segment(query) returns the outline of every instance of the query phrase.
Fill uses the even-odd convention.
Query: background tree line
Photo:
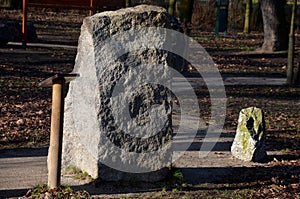
[[[300,17],[297,17],[297,0],[229,0],[231,11],[229,22],[233,29],[237,29],[237,24],[239,23],[243,25],[243,32],[247,34],[251,34],[251,29],[259,29],[262,25],[264,34],[264,41],[260,49],[260,52],[288,51],[287,84],[299,84],[300,68],[295,67],[294,60],[295,49],[294,48],[294,33],[297,28],[295,24],[298,18],[298,27]],[[153,4],[165,7],[171,15],[178,17],[186,34],[190,35],[192,29],[192,25],[197,28],[201,28],[203,24],[207,23],[206,19],[214,20],[208,24],[213,27],[216,14],[216,4],[217,0],[208,0],[204,1],[190,0],[124,0],[123,4],[127,7],[139,4]],[[20,8],[22,4],[22,0],[1,0],[1,5],[9,6],[12,8]],[[195,10],[195,8],[197,3],[206,4],[210,9]],[[291,8],[289,17],[286,16],[286,9],[287,2]],[[193,17],[198,19],[198,24],[192,24],[193,21],[197,21]]]

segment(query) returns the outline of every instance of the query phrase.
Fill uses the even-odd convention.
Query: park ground
[[[51,89],[38,87],[38,83],[56,73],[66,73],[71,72],[74,65],[77,50],[76,47],[82,20],[87,13],[74,11],[71,18],[68,13],[44,9],[39,11],[32,8],[29,12],[29,21],[33,21],[37,29],[39,45],[34,45],[24,49],[17,43],[12,43],[0,49],[0,152],[7,149],[48,147],[49,143],[50,116],[51,110]],[[111,191],[110,195],[102,195],[102,197],[111,198],[207,198],[300,198],[300,101],[300,88],[283,85],[253,85],[246,84],[226,86],[227,104],[227,110],[224,131],[234,133],[237,126],[237,120],[240,109],[252,106],[261,107],[265,114],[267,135],[267,150],[281,152],[281,156],[271,157],[262,169],[252,170],[253,176],[244,176],[244,180],[234,181],[223,181],[208,183],[190,184],[176,181],[171,185],[163,185],[154,192],[150,190],[144,192],[116,195],[120,190]],[[237,31],[230,31],[226,37],[214,38],[214,32],[192,31],[192,37],[204,47],[216,63],[221,74],[228,77],[242,77],[285,78],[287,57],[286,53],[267,54],[253,53],[263,42],[263,36],[261,32],[254,32],[248,35],[242,34]],[[199,97],[199,104],[201,108],[201,115],[204,121],[208,121],[210,116],[209,107],[209,93],[206,87],[200,87],[195,90]],[[0,10],[0,20],[21,20],[21,12],[18,10]],[[300,35],[296,34],[296,47],[298,51],[295,61],[299,62]],[[125,189],[136,185],[128,184],[120,184],[118,189]],[[55,44],[73,46],[64,48],[55,46]],[[187,76],[194,74],[192,70]]]

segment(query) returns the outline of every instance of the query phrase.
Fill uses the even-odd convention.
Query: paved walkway
[[[175,166],[182,169],[187,181],[191,183],[209,182],[209,179],[226,179],[230,176],[234,176],[235,168],[252,167],[258,165],[253,163],[247,163],[234,159],[230,154],[230,147],[234,137],[234,132],[229,132],[223,133],[212,151],[204,158],[199,158],[199,151],[204,134],[200,132],[194,140],[190,148],[186,152],[178,151],[173,155],[185,154],[175,162]],[[46,166],[47,160],[47,148],[39,148],[35,149],[26,149],[0,150],[0,198],[3,198],[15,196],[22,196],[30,188],[38,184],[47,183],[47,170]],[[285,78],[243,77],[223,76],[225,85],[281,85],[285,83]],[[200,78],[192,77],[187,79],[192,82],[192,87],[196,87],[204,83]],[[63,183],[72,184],[78,184],[78,182],[75,183],[68,178],[63,178]],[[178,118],[174,117],[174,125],[178,122]],[[269,152],[269,155],[276,154],[276,152]],[[183,79],[178,78],[177,84]]]
[[[40,148],[36,149],[25,149],[3,150],[0,151],[0,198],[4,196],[12,196],[15,194],[23,194],[29,188],[42,183],[45,183],[47,179],[47,148]],[[12,189],[14,192],[13,194]]]

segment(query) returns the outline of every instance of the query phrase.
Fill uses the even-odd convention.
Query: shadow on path
[[[250,167],[243,166],[241,167],[219,167],[221,168],[213,167],[189,168],[181,168],[186,180],[186,182],[191,184],[196,185],[207,183],[214,183],[219,184],[233,183],[237,184],[242,183],[255,183],[259,181],[269,181],[279,176],[283,178],[289,178],[293,175],[300,175],[300,168],[296,166],[292,165],[276,165],[272,166],[260,165],[262,166]],[[283,160],[296,160],[300,158],[300,157],[289,155],[273,155],[268,157],[268,162],[275,158],[280,161]]]
[[[4,149],[0,150],[0,158],[11,158],[28,157],[38,157],[47,156],[48,154],[48,147],[44,147],[40,148],[24,148],[8,149]]]
[[[11,190],[0,190],[0,199],[1,199],[4,198],[2,199],[13,197],[21,197],[25,195],[27,193],[28,189],[13,189]]]

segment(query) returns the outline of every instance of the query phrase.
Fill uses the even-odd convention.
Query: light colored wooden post
[[[48,186],[51,188],[55,188],[60,185],[61,171],[61,162],[62,150],[63,128],[64,104],[64,90],[65,84],[74,79],[80,75],[73,73],[68,74],[58,74],[43,81],[38,85],[45,87],[52,86],[52,104],[51,123],[50,142],[48,158]]]
[[[63,132],[63,123],[64,101],[64,93],[63,95],[65,80],[62,76],[62,78],[54,79],[52,89],[53,87],[52,93],[53,91],[52,98],[52,107],[51,124],[50,145],[49,149],[48,170],[48,186],[51,188],[55,188],[60,185],[61,167],[62,140]]]

